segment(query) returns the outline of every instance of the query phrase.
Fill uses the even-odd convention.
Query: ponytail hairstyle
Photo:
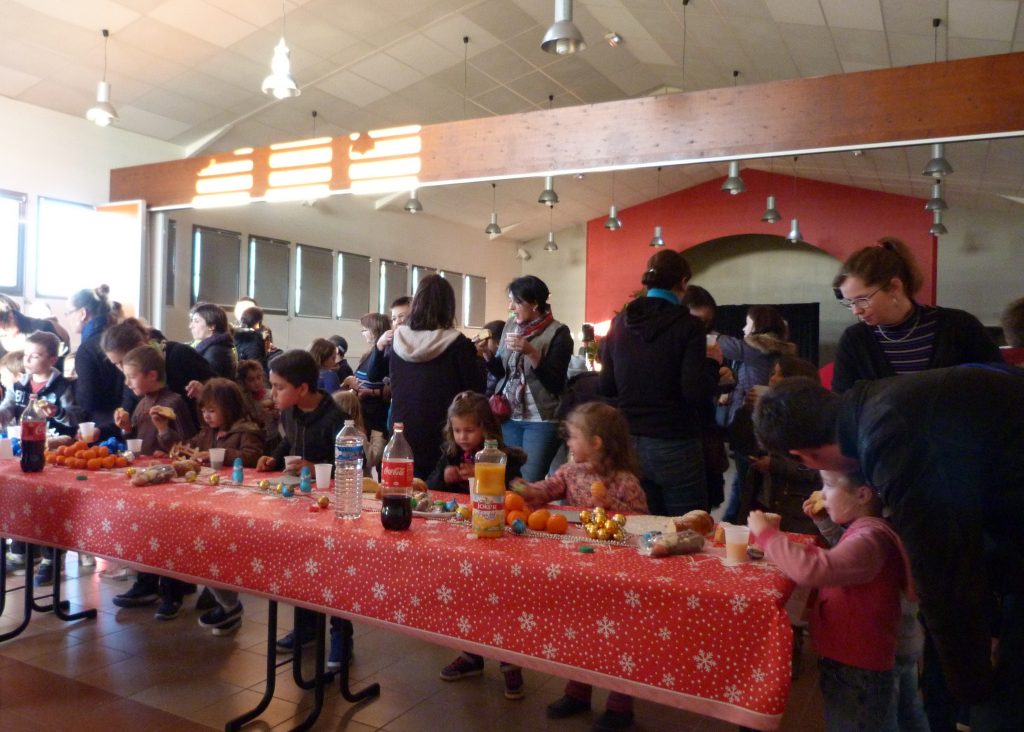
[[[901,240],[891,237],[884,237],[875,245],[862,248],[848,257],[833,280],[832,285],[836,292],[848,277],[856,277],[862,280],[867,287],[881,287],[888,292],[892,278],[900,279],[907,297],[912,298],[922,288],[923,280],[920,270],[909,248]]]
[[[664,249],[655,254],[648,260],[647,269],[641,277],[641,284],[648,289],[653,288],[671,290],[684,287],[686,282],[692,277],[692,271],[688,262],[682,254],[674,250]]]
[[[525,275],[510,282],[507,289],[514,301],[534,305],[541,314],[550,313],[551,307],[548,301],[550,294],[549,288],[541,279],[533,275]]]
[[[582,404],[573,409],[566,420],[567,425],[577,428],[587,441],[598,436],[602,442],[602,448],[591,458],[591,465],[600,476],[610,479],[618,472],[626,472],[639,475],[638,463],[626,420],[619,410],[602,402],[595,401]]]
[[[73,294],[70,299],[75,309],[84,309],[88,316],[87,320],[91,321],[98,318],[103,319],[109,322],[111,318],[111,306],[108,298],[110,290],[108,285],[103,284],[93,289],[82,289]]]
[[[752,320],[752,330],[750,335],[771,334],[782,340],[788,339],[788,325],[777,309],[768,305],[755,305],[748,309],[747,316]]]
[[[106,329],[103,334],[101,342],[101,347],[104,352],[124,355],[135,348],[148,343],[150,339],[150,333],[144,324],[136,318],[128,318]]]
[[[364,420],[361,402],[356,391],[352,390],[340,390],[333,393],[332,397],[336,405],[352,419],[357,430],[361,432],[364,436],[368,435]]]

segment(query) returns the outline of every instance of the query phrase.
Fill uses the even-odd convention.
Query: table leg
[[[64,621],[73,621],[81,619],[92,619],[96,617],[97,613],[97,609],[89,609],[73,613],[66,612],[70,606],[69,602],[60,600],[61,587],[60,574],[65,552],[59,549],[54,549],[54,571],[53,602],[51,606],[55,616]]]
[[[373,683],[354,693],[349,687],[349,667],[352,655],[352,636],[346,633],[342,639],[342,652],[340,660],[340,668],[338,672],[341,693],[344,699],[350,703],[357,703],[367,699],[376,698],[380,693],[380,683]]]
[[[32,612],[53,612],[55,616],[64,621],[95,618],[97,613],[95,608],[69,614],[70,602],[60,599],[60,572],[63,550],[54,550],[54,562],[55,572],[53,593],[42,597],[53,597],[53,603],[43,605],[38,602],[33,590],[33,574],[34,560],[37,547],[32,544],[26,544],[26,574],[24,586],[24,601],[23,620],[16,629],[0,635],[0,643],[20,635],[30,623]],[[7,583],[6,561],[0,568],[0,614],[3,610],[8,590]]]
[[[276,659],[276,642],[278,606],[276,601],[271,600],[268,604],[268,634],[267,638],[268,646],[266,660],[266,685],[264,694],[255,708],[225,723],[225,732],[235,732],[250,721],[256,718],[265,711],[273,697],[276,684],[276,673],[278,665]]]
[[[25,554],[27,566],[26,581],[24,587],[24,602],[22,622],[14,629],[0,635],[0,642],[4,642],[20,635],[27,627],[30,621],[34,602],[32,588],[31,569],[33,565],[35,546],[27,545]],[[19,588],[8,589],[6,585],[7,576],[6,569],[6,557],[4,557],[4,566],[0,567],[0,575],[2,595],[5,599],[8,591],[12,591]]]

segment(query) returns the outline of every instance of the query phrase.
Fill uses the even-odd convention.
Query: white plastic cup
[[[225,458],[225,448],[210,448],[209,453],[210,465],[212,469],[217,470],[221,469],[223,466]]]
[[[0,438],[0,459],[6,459],[13,458],[13,446],[10,438]]]
[[[7,428],[8,438],[13,439],[21,439],[21,429],[20,425],[9,425]]]
[[[301,456],[297,455],[289,455],[284,457],[284,466],[286,470],[293,468],[296,464],[302,460]]]
[[[90,421],[91,422],[79,422],[79,432],[84,442],[90,443],[96,439],[96,432],[95,423]]]
[[[330,488],[332,464],[328,463],[314,464],[316,486],[318,490],[327,490]]]
[[[747,551],[750,531],[747,526],[726,525],[724,529],[725,535],[726,563],[733,565],[742,563],[748,560]]]
[[[137,455],[141,452],[143,440],[139,438],[134,438],[126,440],[127,451],[128,450],[132,452]]]
[[[712,347],[716,345],[718,340],[718,334],[706,334],[706,347]]]

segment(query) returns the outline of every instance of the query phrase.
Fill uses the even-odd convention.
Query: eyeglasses
[[[843,298],[841,292],[838,288],[834,288],[834,293],[839,305],[851,310],[855,308],[864,309],[870,307],[870,301],[873,296],[882,290],[884,286],[878,288],[874,291],[867,295],[849,299]]]

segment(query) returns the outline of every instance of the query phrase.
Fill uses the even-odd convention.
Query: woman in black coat
[[[101,341],[104,331],[112,324],[111,307],[108,299],[109,287],[103,284],[95,289],[83,289],[73,294],[69,300],[67,316],[69,328],[72,332],[81,334],[81,342],[75,356],[75,372],[77,376],[75,387],[75,399],[82,413],[82,421],[94,421],[105,437],[108,430],[104,430],[104,426],[113,427],[113,411],[121,405],[124,380],[122,373],[105,357],[101,347]]]
[[[194,340],[194,347],[208,362],[216,375],[234,381],[236,376],[237,362],[237,354],[234,347],[234,341],[230,331],[226,312],[219,306],[208,303],[201,303],[194,306],[190,312],[189,328]]]

